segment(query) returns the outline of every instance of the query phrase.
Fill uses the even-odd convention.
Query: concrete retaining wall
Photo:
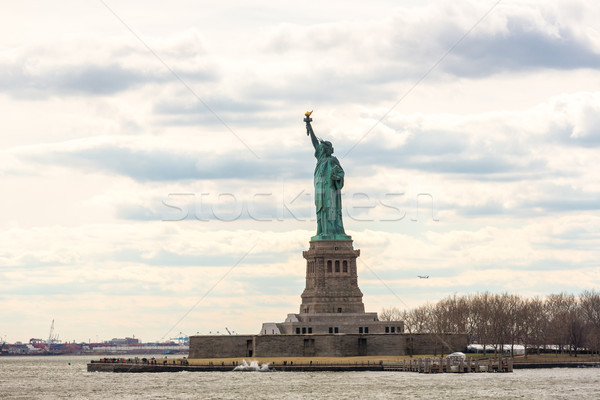
[[[197,336],[190,336],[189,358],[213,358],[256,357],[344,357],[367,356],[386,356],[416,354],[450,353],[456,351],[463,351],[468,344],[466,335],[462,334],[431,335],[425,334],[308,334],[306,335],[251,335],[211,336],[207,335]]]

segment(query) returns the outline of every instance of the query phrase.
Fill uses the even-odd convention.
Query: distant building
[[[114,338],[112,339],[108,342],[107,343],[112,346],[129,345],[135,345],[140,343],[139,340],[140,339],[127,337],[125,338]]]

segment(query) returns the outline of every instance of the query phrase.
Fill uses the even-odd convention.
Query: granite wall
[[[439,354],[442,350],[446,354],[456,351],[463,351],[468,343],[466,334],[449,334],[441,335],[419,334],[314,334],[310,335],[228,335],[212,336],[206,335],[190,336],[189,358],[227,358],[250,357],[341,357],[364,356],[387,356],[417,354]]]

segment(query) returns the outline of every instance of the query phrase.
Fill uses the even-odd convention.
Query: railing
[[[424,373],[458,373],[481,372],[513,372],[513,359],[509,357],[488,358],[487,360],[466,358],[467,359],[453,358],[430,358],[428,357],[423,359],[405,360],[394,366],[385,366],[383,370],[390,371],[415,372]]]
[[[483,359],[471,359],[426,357],[401,361],[395,363],[369,360],[344,363],[337,362],[315,361],[304,362],[280,361],[268,363],[268,369],[289,370],[371,370],[428,373],[462,373],[485,372],[513,372],[513,359],[509,357],[503,357]],[[219,361],[211,361],[203,363],[194,363],[190,365],[188,359],[172,359],[140,358],[136,357],[127,359],[123,358],[105,358],[90,362],[90,364],[108,364],[120,368],[127,365],[134,367],[173,367],[208,370],[221,370],[232,369],[241,364],[237,360]]]

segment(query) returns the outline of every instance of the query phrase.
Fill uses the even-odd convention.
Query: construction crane
[[[225,329],[228,333],[229,335],[233,335],[232,334],[226,326]]]
[[[54,327],[54,320],[53,318],[51,325],[49,334],[48,339],[46,344],[47,346],[47,350],[50,354],[51,349],[51,345],[54,339],[53,337]]]
[[[182,345],[189,341],[189,337],[181,332],[179,332],[179,337],[169,338],[171,340],[175,340],[179,343],[178,344]]]

